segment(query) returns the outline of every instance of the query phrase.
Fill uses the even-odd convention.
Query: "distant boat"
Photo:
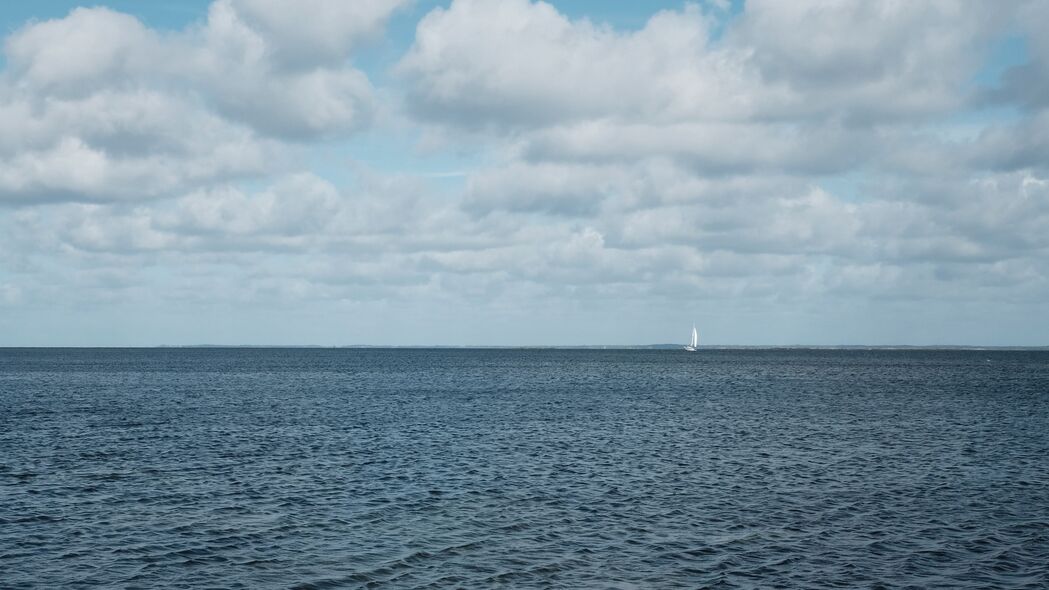
[[[687,351],[693,352],[697,350],[698,342],[698,333],[694,324],[692,329],[690,343],[683,348]]]

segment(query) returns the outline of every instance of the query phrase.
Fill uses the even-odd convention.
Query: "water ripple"
[[[1047,588],[1049,578],[1049,352],[939,351],[706,351],[290,350],[6,350],[0,357],[0,580],[5,588],[104,586],[117,587],[345,588],[362,587],[840,588],[844,587]]]

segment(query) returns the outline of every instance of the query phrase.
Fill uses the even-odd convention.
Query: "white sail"
[[[690,341],[688,345],[684,347],[686,351],[695,351],[698,344],[698,333],[694,324],[692,331]]]

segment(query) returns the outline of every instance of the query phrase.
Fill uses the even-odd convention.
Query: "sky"
[[[484,0],[222,0],[77,2],[46,0],[0,4],[0,346],[138,346],[200,344],[540,345],[686,343],[694,322],[704,345],[1049,345],[1049,39],[1038,28],[1049,19],[1047,1],[775,1],[643,2]]]

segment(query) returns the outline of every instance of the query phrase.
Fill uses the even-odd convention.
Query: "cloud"
[[[156,222],[160,229],[189,235],[248,236],[262,237],[271,236],[307,236],[322,232],[338,209],[340,197],[336,189],[329,183],[313,175],[301,174],[281,180],[266,190],[255,194],[248,194],[232,187],[195,192],[176,202],[175,210],[169,214],[159,216]]]
[[[4,283],[0,283],[0,305],[12,306],[21,302],[21,291],[18,286]]]
[[[711,41],[714,17],[693,6],[657,13],[638,31],[622,33],[586,20],[571,21],[546,3],[521,0],[493,3],[470,0],[456,0],[446,9],[435,9],[418,24],[416,41],[398,68],[410,84],[409,107],[424,121],[467,128],[489,127],[521,131],[531,126],[569,124],[583,120],[641,120],[666,127],[669,123],[823,119],[830,117],[846,121],[888,121],[948,112],[964,103],[964,93],[957,92],[979,64],[988,43],[1007,21],[994,8],[954,2],[859,5],[824,2],[749,2],[721,40]]]
[[[516,162],[502,167],[487,169],[471,175],[468,180],[464,208],[471,213],[483,215],[496,211],[529,212],[540,212],[553,214],[590,216],[597,213],[604,199],[611,197],[620,189],[619,182],[626,179],[612,166],[575,166],[552,162],[533,164]]]
[[[289,149],[275,141],[263,138],[204,109],[183,98],[171,96],[155,90],[141,89],[133,91],[104,91],[79,99],[20,97],[0,106],[0,119],[13,134],[0,139],[0,203],[25,203],[59,201],[109,201],[149,199],[167,196],[197,186],[239,178],[268,174],[275,162],[287,158]]]
[[[885,317],[916,323],[933,307],[949,318],[994,305],[1032,310],[1049,295],[1049,204],[1045,110],[1015,72],[982,82],[990,50],[1033,5],[995,7],[949,2],[875,4],[746,2],[739,14],[704,5],[657,12],[635,29],[617,29],[594,18],[573,20],[546,2],[456,0],[423,16],[387,84],[376,89],[350,58],[378,36],[402,3],[216,1],[201,21],[181,31],[162,32],[108,9],[77,9],[62,19],[27,24],[7,38],[0,101],[0,189],[0,301],[9,306],[150,306],[195,311],[257,309],[261,317],[299,310],[362,325],[379,334],[428,328],[436,341],[463,342],[469,337],[500,338],[484,329],[512,317],[519,333],[555,332],[578,343],[588,322],[607,325],[609,316],[648,326],[693,310],[731,310],[743,333],[767,343],[767,322],[789,316],[849,318],[877,334]],[[1042,43],[1032,38],[1027,68],[1040,76]],[[366,132],[385,108],[398,123]],[[851,332],[847,321],[830,327],[840,342]],[[451,179],[430,173],[434,168],[464,171]],[[989,95],[1012,111],[985,109]]]
[[[468,128],[522,129],[535,125],[558,124],[587,118],[643,115],[669,119],[686,115],[723,116],[746,110],[746,97],[732,94],[740,87],[732,57],[707,53],[707,19],[692,5],[680,12],[657,13],[641,31],[624,34],[586,20],[570,21],[548,4],[517,0],[502,2],[457,0],[446,9],[435,9],[419,23],[414,44],[397,68],[409,83],[408,105],[423,119]],[[731,98],[743,99],[738,107]],[[708,84],[713,79],[725,84]]]
[[[670,300],[695,297],[794,300],[821,297],[879,296],[921,300],[944,296],[957,297],[1039,297],[1045,284],[1045,251],[1049,246],[1049,180],[1028,175],[999,176],[993,186],[961,185],[969,194],[958,207],[875,200],[851,203],[803,181],[781,179],[776,194],[764,182],[717,178],[698,182],[686,171],[657,168],[648,171],[654,186],[669,189],[663,200],[638,199],[626,210],[613,191],[606,196],[609,205],[593,212],[564,213],[542,209],[495,206],[477,218],[467,195],[453,201],[429,198],[417,183],[383,176],[345,192],[314,175],[290,175],[251,193],[231,187],[190,193],[177,199],[141,205],[61,205],[22,211],[5,230],[9,246],[36,257],[49,252],[54,264],[95,271],[156,265],[205,289],[249,300],[256,297],[322,302],[381,299],[406,302],[416,297],[436,298],[467,306],[474,297],[511,300],[519,293],[543,293],[552,300],[660,297]],[[593,169],[576,178],[570,166],[559,181],[568,187],[595,177]],[[61,284],[77,272],[49,271],[39,284]],[[515,170],[505,184],[515,186],[514,175],[529,176],[529,170]],[[105,282],[81,288],[105,289]]]
[[[285,15],[289,7],[267,2],[230,1],[219,0],[211,6],[206,24],[202,29],[188,32],[181,40],[180,55],[173,62],[173,76],[185,78],[225,116],[240,121],[265,134],[292,139],[334,137],[360,130],[371,122],[375,108],[372,88],[364,74],[346,64],[349,49],[366,37],[377,34],[399,2],[367,2],[347,4],[330,0],[309,2],[310,6],[296,5],[295,9],[314,8],[308,27],[295,25],[302,20]]]
[[[596,120],[570,126],[558,126],[529,134],[520,141],[523,156],[531,160],[629,162],[642,158],[668,157],[705,174],[737,174],[757,172],[791,172],[801,174],[828,174],[855,168],[877,150],[882,138],[868,133],[861,133],[836,125],[799,127],[795,125],[727,123],[710,122],[657,125],[642,123],[617,123],[604,120]]]
[[[358,45],[378,37],[392,13],[407,4],[407,0],[361,0],[353,2],[326,0],[306,0],[290,3],[279,0],[228,0],[216,4],[212,11],[228,11],[266,41],[268,55],[275,63],[290,69],[306,67],[318,64],[339,66]]]
[[[64,18],[28,24],[5,39],[4,50],[7,61],[0,87],[0,120],[7,131],[0,140],[0,202],[136,200],[172,196],[193,188],[274,172],[274,162],[289,161],[299,141],[346,136],[369,126],[376,110],[372,87],[364,74],[348,64],[349,50],[381,31],[387,17],[402,3],[394,1],[352,3],[315,0],[305,7],[313,11],[310,28],[294,25],[302,19],[285,19],[286,6],[268,2],[220,0],[211,5],[206,22],[175,33],[158,33],[129,15],[102,8],[77,8]]]
[[[8,74],[18,87],[31,88],[51,96],[81,96],[98,90],[129,75],[136,75],[150,68],[152,59],[161,48],[161,39],[132,16],[100,7],[91,9],[77,7],[65,18],[30,24],[9,36],[4,45]]]
[[[785,2],[752,0],[727,35],[727,43],[748,53],[748,65],[756,67],[766,85],[784,88],[786,99],[779,107],[782,116],[834,116],[857,121],[887,121],[947,113],[961,106],[966,99],[965,86],[982,63],[990,41],[1008,25],[1008,13],[995,6],[948,0],[933,2],[842,3],[829,1]]]
[[[446,9],[435,9],[419,22],[415,42],[397,68],[408,85],[407,104],[411,113],[445,142],[494,146],[505,162],[468,179],[468,207],[477,213],[493,207],[524,212],[546,211],[564,214],[593,214],[622,199],[636,200],[638,182],[653,183],[647,171],[662,161],[697,176],[810,178],[861,173],[895,177],[1017,169],[1036,163],[1039,147],[1027,140],[985,138],[960,149],[929,124],[965,109],[973,92],[970,85],[990,46],[1009,26],[1009,14],[956,2],[862,6],[817,2],[748,2],[739,16],[719,23],[725,16],[693,6],[654,14],[641,29],[623,32],[584,19],[570,20],[549,4],[524,0],[496,3],[456,0]],[[589,179],[577,189],[564,181],[572,166]],[[1009,141],[1027,147],[996,148]],[[667,189],[649,186],[645,191],[656,194]],[[711,32],[724,26],[720,38]],[[520,171],[534,173],[526,181]]]
[[[1049,107],[1049,43],[1041,33],[1041,25],[1049,16],[1049,9],[1044,2],[1027,1],[1018,3],[1018,7],[1011,13],[1015,21],[1014,33],[1021,41],[1028,60],[1012,65],[1002,74],[1000,82],[996,87],[985,90],[982,94],[983,100],[990,104],[1003,104],[1017,106],[1029,112],[1037,113]]]
[[[1012,171],[1030,169],[1045,171],[1049,170],[1049,109],[1029,115],[1018,122],[989,125],[982,130],[970,149],[972,165],[995,170]]]

